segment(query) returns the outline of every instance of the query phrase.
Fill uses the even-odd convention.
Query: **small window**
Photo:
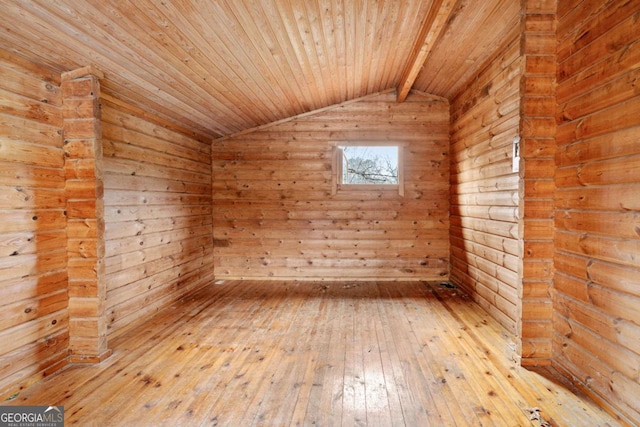
[[[402,195],[402,147],[398,145],[339,144],[335,147],[334,156],[334,194],[338,189],[361,190],[369,190],[373,189],[384,190],[398,190]]]

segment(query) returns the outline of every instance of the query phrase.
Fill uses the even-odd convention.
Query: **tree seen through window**
[[[342,184],[389,184],[391,185],[398,184],[398,146],[345,146],[341,147],[342,155]]]

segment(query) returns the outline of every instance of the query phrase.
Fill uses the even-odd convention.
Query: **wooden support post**
[[[526,366],[550,364],[552,344],[552,306],[551,295],[553,275],[554,201],[555,152],[556,148],[555,93],[556,68],[555,64],[556,32],[556,1],[522,0],[523,13],[521,24],[521,52],[523,67],[520,89],[520,154],[521,158],[520,177],[520,234],[522,238],[521,254],[523,262],[520,297],[521,312],[518,330],[520,345],[521,364]]]
[[[70,363],[97,363],[108,357],[112,353],[107,347],[106,308],[106,289],[104,265],[104,216],[100,100],[99,78],[103,75],[91,66],[62,74],[63,120],[68,232],[67,236],[69,313]]]

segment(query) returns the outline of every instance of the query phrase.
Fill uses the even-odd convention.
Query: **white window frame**
[[[403,144],[390,142],[354,141],[339,141],[333,143],[332,160],[332,195],[336,195],[338,191],[388,191],[397,192],[400,196],[404,196],[404,148]],[[384,146],[397,147],[398,159],[397,158],[398,176],[398,184],[347,184],[343,183],[343,162],[344,156],[341,147],[348,147],[350,146],[373,147],[380,147]]]

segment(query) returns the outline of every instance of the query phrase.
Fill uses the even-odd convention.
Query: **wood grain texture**
[[[222,284],[207,286],[112,341],[115,355],[97,367],[72,367],[23,392],[8,405],[26,405],[44,401],[65,406],[66,425],[280,425],[476,426],[480,424],[498,426],[583,425],[619,426],[616,421],[548,368],[537,372],[525,370],[508,357],[511,334],[474,303],[457,291],[428,282],[284,282],[226,281]]]
[[[455,1],[455,6],[444,30],[424,64],[423,69],[417,77],[414,88],[424,92],[437,94],[452,100],[465,89],[465,85],[482,71],[487,62],[494,55],[496,47],[501,46],[511,37],[512,30],[518,27],[522,2],[518,0],[509,0],[489,1],[478,3],[472,0]],[[476,64],[469,68],[468,64]]]
[[[104,225],[102,125],[100,110],[100,88],[99,77],[103,75],[88,67],[62,74],[64,155],[66,180],[65,193],[67,204],[67,263],[69,306],[69,362],[74,363],[95,363],[103,360],[112,353],[108,348],[105,310],[106,288],[104,261],[105,250],[104,235]],[[83,229],[84,225],[92,229],[89,234]],[[83,173],[78,173],[78,165],[82,165]]]
[[[424,63],[437,41],[447,22],[452,18],[450,15],[457,7],[457,3],[436,0],[432,2],[431,9],[423,21],[414,46],[409,56],[397,87],[397,101],[400,102],[404,101],[412,88],[419,73],[424,68]]]
[[[640,188],[635,174],[640,167],[640,107],[636,84],[638,70],[637,59],[640,52],[637,28],[638,2],[611,1],[606,4],[564,5],[559,11],[558,32],[558,91],[557,100],[558,142],[556,182],[555,243],[555,275],[553,348],[557,365],[604,404],[614,407],[634,423],[640,423],[640,384],[638,370],[640,351],[637,345],[640,329],[638,279],[640,268],[638,263],[637,200]]]
[[[209,281],[213,278],[210,164],[211,160],[210,145],[193,139],[188,135],[158,125],[158,120],[151,121],[137,115],[133,109],[102,99],[103,148],[104,152],[105,255],[104,265],[107,285],[106,305],[108,335],[113,337],[143,318],[152,314]]]
[[[448,103],[438,98],[413,93],[404,104],[395,104],[393,92],[317,113],[213,143],[213,188],[216,278],[295,278],[334,279],[344,277],[355,279],[375,278],[388,280],[448,277]],[[331,186],[332,146],[340,142],[369,142],[403,144],[405,155],[404,197],[395,190],[340,190],[333,196]]]
[[[522,268],[521,237],[518,225],[519,213],[519,176],[512,171],[512,141],[519,131],[519,119],[521,64],[519,32],[513,31],[500,53],[485,68],[452,102],[451,111],[451,280],[466,289],[474,299],[515,336],[520,318],[520,277]]]
[[[23,57],[31,58],[59,73],[91,65],[105,73],[101,88],[108,96],[160,118],[173,126],[185,128],[199,137],[216,138],[388,89],[396,89],[404,82],[401,94],[406,95],[411,88],[451,98],[474,75],[517,21],[520,2],[516,0],[490,0],[478,6],[470,1],[409,0],[398,2],[323,0],[305,1],[237,1],[159,2],[151,0],[131,2],[113,1],[87,1],[80,4],[72,0],[26,2],[10,0],[3,4],[2,12],[5,24],[0,31],[0,44]],[[421,26],[426,22],[436,22],[432,31],[421,35]],[[422,47],[426,41],[428,46],[416,62],[414,46]],[[406,67],[413,69],[410,83],[401,76]]]
[[[0,46],[0,389],[4,397],[66,365],[72,335],[102,328],[92,317],[99,309],[98,258],[106,252],[110,338],[115,340],[142,320],[219,275],[223,278],[393,280],[451,277],[510,332],[523,364],[549,363],[630,424],[640,423],[638,254],[639,170],[638,24],[640,0],[577,1],[534,0],[448,1],[245,1],[153,2],[4,1]],[[306,381],[310,404],[293,402],[274,408],[281,395],[269,395],[263,415],[260,402],[237,391],[223,397],[222,419],[237,400],[247,404],[239,423],[284,416],[300,423],[312,407],[314,422],[356,424],[367,417],[386,423],[401,416],[408,424],[439,423],[445,417],[500,424],[510,413],[503,403],[491,401],[479,409],[431,399],[432,393],[454,398],[463,389],[432,386],[445,370],[409,354],[419,348],[415,339],[382,342],[380,355],[365,353],[367,339],[404,324],[396,319],[374,319],[369,306],[362,330],[348,303],[339,302],[340,316],[327,325],[304,325],[305,346],[317,332],[327,332],[328,349],[353,344],[343,352],[304,353],[302,366],[287,356],[274,372],[274,383],[284,386],[291,377],[320,379],[343,396],[339,403]],[[408,176],[403,197],[393,191],[331,192],[331,143],[350,140],[401,141],[406,147]],[[392,98],[422,24],[437,3],[451,8],[404,105]],[[102,76],[102,121],[83,116],[99,108],[89,83],[61,88],[62,73],[78,69]],[[323,308],[277,296],[268,308],[287,301],[297,310],[259,323],[264,328]],[[384,367],[392,394],[375,385],[368,391],[356,378],[367,378],[367,366]],[[389,380],[389,372],[402,377],[407,359],[424,371],[411,390]],[[522,175],[511,172],[511,139],[522,133]],[[115,396],[108,416],[136,407],[123,396]],[[100,148],[107,155],[103,191],[94,156]],[[183,360],[198,367],[204,356],[192,345]],[[315,376],[316,359],[326,366],[343,366],[347,381],[330,368]],[[480,396],[486,384],[474,379],[463,390]],[[370,390],[375,398],[363,413],[357,404]],[[248,388],[259,396],[271,386],[263,381]],[[255,354],[242,354],[251,368],[261,365]],[[62,139],[63,116],[82,117],[65,125],[66,145]],[[195,398],[176,405],[189,411],[198,404]],[[406,404],[417,398],[424,402],[423,412]],[[105,241],[99,216],[104,193]],[[157,395],[168,415],[174,402]],[[442,348],[418,351],[445,358]],[[91,140],[100,130],[106,135],[100,145]],[[265,360],[276,361],[280,353],[272,349]],[[410,325],[428,320],[415,313]],[[174,371],[165,371],[159,381],[166,382]],[[217,387],[208,396],[218,396],[225,388]]]
[[[66,291],[68,279],[67,272],[65,196],[65,179],[62,128],[62,100],[59,79],[39,65],[13,57],[6,51],[0,50],[0,303],[0,389],[4,397],[50,374],[65,365],[69,340],[69,317]]]
[[[519,351],[522,365],[548,365],[552,358],[552,320],[553,254],[547,248],[553,246],[554,232],[554,211],[553,206],[555,194],[554,179],[556,175],[555,160],[555,99],[556,77],[554,64],[556,52],[556,13],[553,2],[525,2],[526,12],[522,15],[520,43],[523,66],[523,73],[520,84],[520,152],[521,160],[519,192],[521,196],[519,221],[522,240],[521,316],[518,328],[521,339]]]

